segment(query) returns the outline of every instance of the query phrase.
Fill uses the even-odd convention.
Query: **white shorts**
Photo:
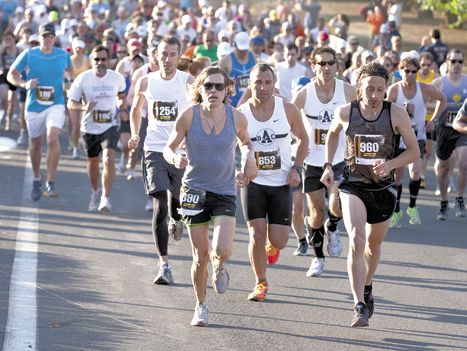
[[[36,112],[26,111],[25,116],[28,132],[30,138],[35,138],[41,136],[46,133],[46,131],[53,127],[60,129],[62,129],[64,125],[65,121],[65,105],[53,105],[41,112]]]

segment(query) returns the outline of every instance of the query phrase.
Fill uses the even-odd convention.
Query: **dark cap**
[[[55,36],[55,27],[53,23],[45,23],[47,24],[42,24],[39,28],[38,34],[42,36],[47,34],[51,34]]]

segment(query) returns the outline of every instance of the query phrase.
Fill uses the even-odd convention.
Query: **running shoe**
[[[207,327],[208,325],[208,310],[205,304],[197,304],[195,308],[193,319],[192,318],[191,324],[192,326]]]
[[[168,263],[164,263],[160,265],[158,274],[156,276],[153,281],[154,284],[163,285],[170,285],[174,283],[173,277],[172,276],[172,272],[171,268]]]
[[[368,294],[364,295],[364,300],[366,305],[368,309],[368,319],[372,317],[374,310],[374,300],[372,292],[371,292]]]
[[[443,221],[448,219],[448,203],[442,202],[437,216],[437,220],[443,220]]]
[[[393,212],[392,217],[391,215],[390,221],[389,228],[401,228],[400,220],[402,217],[402,211],[398,211],[400,212]]]
[[[266,246],[267,259],[267,263],[268,265],[272,265],[276,264],[279,258],[280,254],[280,250],[275,247],[269,242],[268,243]]]
[[[126,173],[126,169],[128,160],[123,158],[121,158],[119,162],[118,170],[119,174],[125,175],[124,174]]]
[[[456,191],[456,182],[454,178],[454,176],[451,176],[449,180],[448,191],[448,193],[455,193]]]
[[[420,219],[418,207],[408,207],[406,212],[409,217],[409,223],[413,225],[421,225],[421,221]]]
[[[29,142],[29,140],[28,133],[26,129],[21,129],[20,132],[19,137],[18,135],[17,142],[18,146],[27,146]]]
[[[354,316],[351,323],[351,327],[368,327],[369,325],[369,313],[368,308],[364,303],[360,302],[355,305],[354,310]]]
[[[328,238],[327,251],[330,256],[337,257],[341,256],[343,248],[343,246],[340,239],[340,233],[338,228],[336,227],[336,231],[332,231],[328,230],[330,223],[329,217],[324,224],[325,232],[326,233]]]
[[[88,207],[88,211],[92,212],[97,211],[100,201],[100,194],[99,190],[95,192],[93,190],[90,197],[90,201]]]
[[[325,258],[321,258],[315,257],[312,261],[310,267],[306,273],[307,278],[308,277],[312,277],[321,276],[323,272],[325,263]]]
[[[267,281],[256,284],[255,288],[253,292],[249,294],[247,299],[250,301],[255,301],[260,302],[265,300],[268,290],[268,284]]]
[[[456,216],[459,217],[464,217],[466,216],[466,212],[465,208],[464,201],[463,197],[457,197],[455,201]]]
[[[173,239],[177,241],[181,240],[183,235],[183,222],[179,220],[180,221],[177,221],[172,218],[170,218],[168,226],[168,232]]]
[[[107,197],[102,196],[100,200],[100,205],[99,203],[98,211],[103,212],[111,212],[112,207],[110,201],[111,200]]]
[[[299,241],[297,247],[294,251],[294,255],[297,256],[307,256],[308,244],[306,240],[302,241]]]
[[[422,176],[421,179],[420,183],[420,187],[421,189],[425,189],[426,187],[426,182],[425,177]]]
[[[148,199],[145,206],[145,211],[149,212],[153,211],[153,203],[152,199]]]
[[[224,265],[219,267],[215,267],[214,263],[212,263],[213,272],[212,277],[212,286],[216,293],[221,294],[226,292],[229,286],[229,274],[227,270]]]
[[[435,196],[440,196],[441,194],[440,189],[437,185],[437,187],[435,191]]]
[[[72,159],[76,160],[80,159],[80,153],[78,148],[74,147],[72,153]]]
[[[136,179],[137,175],[136,174],[136,170],[131,168],[129,170],[128,168],[127,176],[127,180],[130,181]]]
[[[43,196],[53,198],[58,197],[58,193],[55,189],[54,182],[46,182],[46,185],[43,194]]]
[[[33,201],[37,201],[41,198],[42,194],[42,180],[34,180],[33,182],[31,194],[31,197]]]

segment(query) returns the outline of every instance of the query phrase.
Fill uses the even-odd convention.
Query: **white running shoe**
[[[149,212],[153,211],[153,203],[152,199],[148,199],[145,206],[145,211]]]
[[[197,304],[195,308],[193,319],[192,318],[191,324],[192,326],[207,327],[208,325],[208,310],[205,304]]]
[[[229,284],[229,274],[224,265],[221,267],[215,267],[214,262],[212,265],[213,270],[212,279],[212,286],[216,293],[221,294],[226,292],[228,288]]]
[[[72,155],[72,159],[76,160],[80,159],[80,156],[79,149],[75,147],[74,149],[73,147]]]
[[[110,201],[111,200],[107,197],[102,196],[100,202],[98,209],[98,211],[103,212],[111,212],[112,207]]]
[[[340,232],[337,226],[335,231],[329,231],[328,227],[330,223],[329,217],[324,224],[325,232],[327,235],[328,239],[327,250],[329,255],[333,257],[337,257],[341,256],[343,248],[343,246],[340,239]]]
[[[127,164],[128,160],[123,158],[121,158],[119,162],[118,171],[119,174],[124,175],[126,172]]]
[[[127,180],[130,181],[136,179],[137,175],[136,174],[136,170],[131,168],[129,170],[128,168],[127,176]]]
[[[88,207],[88,211],[92,212],[97,211],[100,201],[100,192],[99,190],[95,192],[93,190],[90,197],[90,201]]]
[[[325,259],[324,258],[320,258],[316,257],[312,260],[309,270],[306,273],[307,278],[308,277],[312,277],[319,276],[323,273],[325,263]]]

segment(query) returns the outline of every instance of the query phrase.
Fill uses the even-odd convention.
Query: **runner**
[[[143,175],[147,194],[153,197],[152,231],[157,253],[159,257],[159,271],[153,282],[157,284],[173,284],[172,268],[169,264],[167,251],[169,234],[176,240],[181,240],[183,232],[183,226],[180,215],[177,211],[179,207],[179,194],[183,170],[177,168],[163,159],[162,151],[174,127],[176,118],[189,104],[187,88],[193,81],[193,77],[176,69],[180,58],[180,43],[176,37],[167,36],[162,38],[156,52],[160,70],[141,77],[136,83],[135,92],[130,118],[132,136],[128,143],[130,148],[136,149],[140,142],[141,117],[143,106],[147,102],[149,115],[148,120],[147,134],[144,143]],[[170,218],[171,223],[167,224],[167,214]]]
[[[345,227],[349,236],[349,247],[347,263],[350,285],[355,305],[354,310],[355,314],[351,323],[352,327],[369,327],[369,320],[374,310],[374,301],[372,291],[373,276],[378,265],[381,253],[381,245],[389,227],[389,219],[394,208],[396,197],[393,170],[413,162],[420,157],[417,141],[407,113],[403,107],[384,101],[388,76],[386,69],[378,63],[372,63],[362,67],[358,77],[358,99],[338,108],[326,139],[324,172],[320,180],[329,187],[334,185],[334,174],[331,166],[339,144],[341,131],[345,131],[346,139],[344,180],[339,188]],[[400,135],[407,147],[406,151],[395,158]]]
[[[447,98],[447,113],[442,118],[432,119],[437,122],[436,151],[439,162],[438,184],[441,194],[441,203],[439,212],[437,216],[437,220],[447,220],[448,216],[448,196],[447,191],[449,180],[449,171],[450,163],[449,159],[451,154],[455,154],[458,162],[459,168],[456,191],[457,192],[455,202],[456,216],[465,218],[466,214],[463,195],[464,191],[467,173],[467,136],[458,132],[453,129],[453,121],[461,107],[463,102],[467,97],[467,75],[462,73],[462,69],[464,61],[464,55],[462,51],[458,49],[453,49],[448,52],[446,60],[447,74],[434,80],[432,84],[443,92]]]
[[[229,284],[229,276],[224,262],[231,256],[236,219],[236,178],[240,186],[246,186],[256,175],[256,164],[248,135],[246,117],[225,101],[227,97],[233,93],[233,82],[222,68],[216,66],[205,68],[197,78],[194,85],[192,101],[194,105],[186,109],[176,121],[175,131],[171,136],[164,151],[164,159],[182,170],[187,168],[183,181],[182,209],[192,244],[193,257],[192,270],[192,279],[197,301],[193,318],[191,322],[192,326],[208,326],[208,311],[206,305],[206,290],[208,278],[208,264],[210,259],[213,267],[212,286],[217,293],[225,293]],[[243,171],[235,175],[235,153],[237,137],[241,145],[243,160]],[[214,227],[213,232],[212,251],[209,246],[208,230],[211,220]],[[186,155],[182,154],[178,149],[184,138],[186,143]]]
[[[399,65],[399,69],[402,75],[402,81],[396,83],[390,86],[388,90],[388,101],[393,102],[405,107],[411,119],[411,123],[419,144],[421,158],[408,165],[410,179],[409,184],[410,202],[406,212],[409,217],[409,223],[413,225],[420,225],[421,221],[418,208],[416,204],[421,182],[421,174],[426,141],[425,118],[427,111],[426,104],[431,101],[437,101],[435,109],[433,113],[433,118],[437,119],[441,113],[443,113],[446,107],[446,98],[443,93],[430,84],[423,83],[415,81],[417,73],[420,69],[420,64],[417,58],[408,57],[401,60]],[[395,169],[395,177],[397,189],[397,199],[395,209],[391,217],[389,228],[401,228],[400,220],[402,216],[400,209],[400,202],[404,172],[404,167]],[[404,152],[406,147],[402,140],[399,147],[399,153]],[[430,120],[427,127],[431,130],[434,128],[433,124]]]
[[[64,50],[54,47],[56,38],[54,24],[48,23],[40,26],[39,33],[41,42],[39,47],[27,49],[20,54],[12,65],[6,79],[14,85],[27,89],[26,114],[26,119],[29,136],[31,140],[29,150],[34,176],[31,196],[33,201],[37,201],[41,198],[43,181],[40,170],[42,149],[43,134],[47,134],[47,182],[43,195],[49,197],[57,197],[58,193],[55,188],[55,178],[60,155],[59,133],[65,122],[65,113],[63,84],[65,72],[69,76],[68,80],[71,80],[71,62],[69,54]],[[24,70],[28,73],[26,80],[21,79],[21,74]]]
[[[115,176],[115,156],[119,135],[117,130],[118,120],[122,114],[127,114],[125,88],[125,82],[122,76],[116,72],[107,69],[110,58],[110,51],[105,46],[97,46],[92,50],[90,55],[93,68],[80,74],[72,84],[69,92],[68,109],[81,111],[83,107],[81,100],[86,102],[83,122],[81,128],[87,154],[87,172],[92,190],[88,211],[96,211],[111,212],[110,196]],[[101,152],[103,156],[103,170],[101,182],[103,189],[101,197],[99,189],[99,164]],[[117,107],[117,97],[120,102]]]
[[[273,96],[276,79],[274,72],[268,64],[258,64],[251,70],[249,86],[253,96],[244,104],[239,107],[240,111],[244,113],[248,121],[248,134],[252,144],[258,170],[258,176],[245,187],[241,188],[241,194],[243,213],[248,226],[250,238],[248,251],[256,282],[254,291],[248,295],[248,300],[255,301],[264,301],[268,289],[268,283],[266,277],[266,264],[268,260],[270,264],[277,262],[280,250],[286,246],[289,235],[292,217],[292,199],[291,186],[296,186],[300,184],[303,161],[308,151],[308,138],[298,109],[293,105],[278,97]],[[292,139],[292,133],[298,141],[298,145],[295,161],[292,161],[291,145]],[[268,242],[268,251],[265,247]]]
[[[301,111],[310,142],[308,155],[305,159],[304,184],[303,189],[306,194],[308,209],[308,215],[305,219],[305,228],[308,232],[308,240],[315,250],[315,256],[306,275],[310,277],[321,275],[324,269],[325,259],[323,248],[324,235],[326,232],[328,239],[327,249],[330,256],[340,256],[342,251],[342,245],[338,228],[338,222],[342,216],[337,197],[337,178],[341,175],[344,165],[344,149],[345,143],[344,132],[340,136],[339,147],[333,165],[336,184],[328,190],[329,203],[328,218],[325,223],[325,187],[320,181],[324,165],[325,137],[334,116],[334,112],[337,107],[355,99],[357,90],[352,86],[334,77],[337,70],[337,57],[335,51],[327,46],[313,50],[312,57],[313,68],[316,73],[316,77],[300,91],[293,102]]]

